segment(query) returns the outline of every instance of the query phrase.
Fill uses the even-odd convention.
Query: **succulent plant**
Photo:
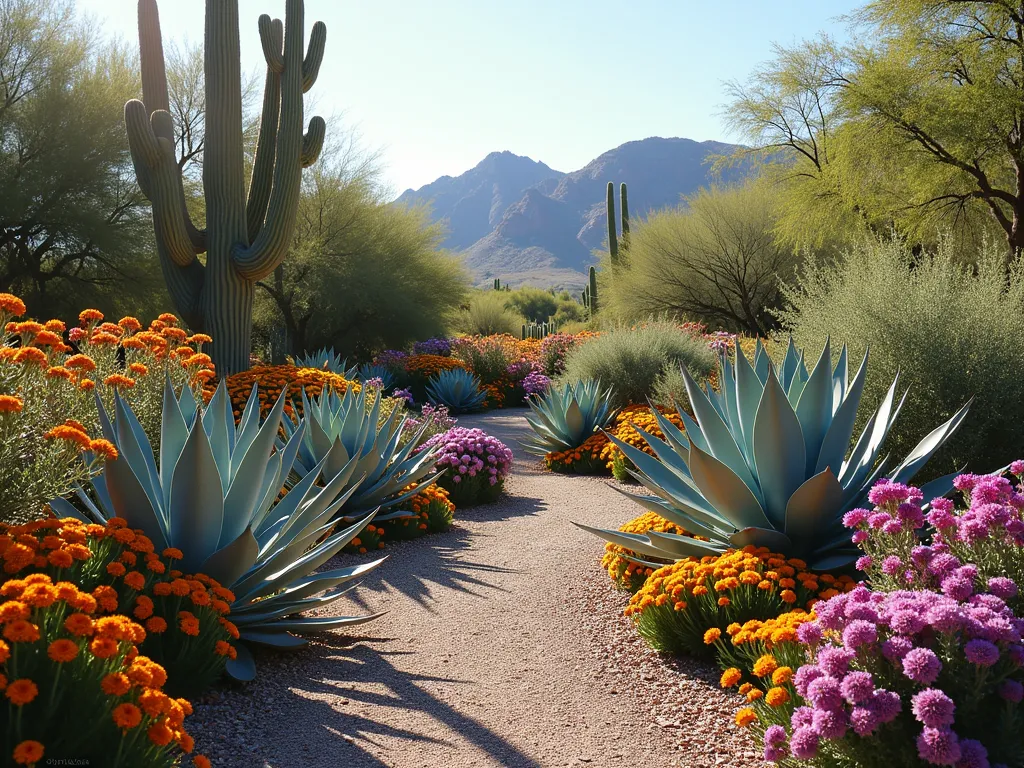
[[[382,389],[387,390],[392,388],[395,383],[395,375],[392,369],[379,364],[365,363],[358,367],[356,375],[359,381],[364,383],[378,378],[382,383]]]
[[[341,375],[345,378],[351,380],[355,378],[357,366],[348,367],[346,358],[342,358],[333,348],[324,347],[314,353],[307,353],[295,358],[295,364],[299,367],[317,368]]]
[[[369,402],[366,389],[357,392],[351,387],[342,397],[328,387],[320,396],[312,399],[302,392],[302,418],[296,422],[289,418],[282,419],[284,439],[278,438],[278,450],[284,450],[297,439],[297,451],[292,470],[292,479],[305,478],[311,472],[321,472],[326,482],[332,483],[336,475],[343,474],[347,477],[335,491],[346,497],[336,514],[347,521],[376,512],[378,521],[409,514],[402,512],[383,512],[416,494],[415,490],[401,492],[411,484],[429,485],[437,478],[434,467],[437,450],[413,453],[429,424],[425,421],[409,441],[401,440],[407,422],[401,409],[396,409],[380,424],[381,395],[376,391]]]
[[[629,534],[580,526],[641,556],[669,559],[714,554],[752,544],[806,559],[815,570],[848,566],[858,555],[841,523],[844,512],[865,503],[868,490],[884,471],[891,480],[907,483],[963,422],[970,402],[926,436],[902,462],[894,466],[878,455],[907,395],[896,402],[898,375],[850,450],[867,368],[867,353],[851,382],[848,378],[848,360],[845,345],[833,370],[828,340],[810,374],[791,339],[779,374],[758,341],[753,364],[738,350],[734,366],[723,353],[719,361],[720,391],[702,390],[684,369],[684,381],[697,421],[679,409],[686,433],[654,409],[664,441],[638,428],[654,456],[608,435],[637,469],[630,472],[653,496],[624,494],[693,534],[705,537],[708,541],[662,533]],[[952,474],[924,485],[925,498],[934,498],[952,489]]]
[[[358,534],[373,514],[340,531],[334,516],[359,486],[349,482],[359,463],[355,459],[318,486],[325,462],[318,464],[281,498],[279,494],[305,435],[303,427],[293,432],[287,443],[274,449],[285,403],[283,393],[261,426],[258,394],[254,386],[237,428],[223,379],[207,408],[201,409],[187,386],[176,399],[169,381],[165,384],[159,460],[130,406],[115,392],[113,420],[96,398],[104,436],[116,444],[120,458],[106,464],[103,474],[92,482],[92,498],[81,488],[77,495],[91,517],[100,522],[118,515],[146,533],[158,547],[174,547],[183,551],[182,571],[207,573],[235,593],[230,616],[241,632],[237,658],[228,663],[228,673],[239,679],[253,679],[256,667],[244,642],[279,647],[301,646],[307,641],[297,635],[365,622],[377,616],[305,617],[297,615],[309,608],[323,608],[346,593],[335,588],[375,568],[382,560],[364,565],[313,573]],[[62,500],[53,503],[55,513],[81,516],[69,502]]]
[[[480,381],[476,376],[461,368],[457,368],[443,371],[431,378],[426,388],[427,396],[432,403],[446,406],[453,413],[457,414],[478,410],[484,407],[487,397],[486,393],[482,391]]]
[[[532,412],[526,418],[536,435],[523,442],[523,446],[529,453],[542,456],[552,452],[569,450],[579,446],[594,433],[608,424],[617,412],[610,407],[612,388],[601,391],[600,381],[587,380],[558,386],[551,386],[543,396],[531,396],[527,401]]]

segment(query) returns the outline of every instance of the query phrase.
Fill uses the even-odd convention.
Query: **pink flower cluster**
[[[549,377],[538,371],[533,371],[522,380],[522,386],[526,396],[537,395],[543,395],[549,389],[551,381]]]
[[[503,481],[510,472],[513,456],[511,450],[498,439],[477,428],[454,427],[446,432],[433,436],[416,450],[424,450],[440,445],[436,465],[438,469],[446,469],[452,483],[457,484],[464,482],[469,478],[480,478],[493,486]]]
[[[793,710],[790,736],[783,727],[768,728],[764,735],[765,759],[778,762],[790,757],[808,761],[820,754],[852,756],[877,747],[872,737],[881,729],[912,729],[905,735],[916,747],[918,757],[928,765],[990,766],[990,759],[1008,759],[1007,747],[987,726],[1007,714],[1016,719],[1024,691],[1024,646],[1022,640],[1024,621],[1016,617],[1003,600],[993,594],[975,594],[963,599],[926,590],[877,592],[863,586],[815,605],[817,620],[799,627],[798,639],[809,647],[814,661],[797,669],[793,685],[806,704]],[[962,723],[956,717],[958,704],[971,710]],[[905,710],[913,717],[899,718]]]

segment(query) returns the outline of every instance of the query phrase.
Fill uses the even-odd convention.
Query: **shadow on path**
[[[304,743],[303,754],[266,755],[268,762],[276,768],[307,766],[312,755],[334,755],[333,764],[358,768],[390,765],[382,738],[395,738],[449,746],[453,749],[466,748],[456,742],[392,726],[386,713],[373,719],[362,713],[364,706],[417,713],[424,724],[439,725],[448,733],[457,734],[501,765],[516,768],[534,768],[540,764],[474,718],[460,712],[424,688],[428,686],[472,686],[473,681],[405,672],[396,668],[393,661],[416,651],[385,650],[381,647],[394,640],[378,638],[351,638],[326,636],[317,645],[317,655],[322,659],[316,667],[318,678],[298,681],[293,685],[288,703],[288,723],[303,723]],[[335,697],[336,706],[309,695]],[[380,756],[371,754],[363,744],[375,746]],[[273,728],[290,727],[282,722]],[[424,731],[442,729],[435,726]]]

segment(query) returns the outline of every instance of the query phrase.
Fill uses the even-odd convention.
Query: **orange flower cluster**
[[[385,531],[383,527],[369,523],[363,529],[357,537],[353,538],[347,546],[348,550],[364,554],[371,549],[383,549],[385,545],[383,541]]]
[[[405,361],[406,372],[411,376],[427,381],[441,372],[458,368],[466,369],[466,364],[452,357],[426,354],[408,356]]]
[[[605,543],[605,552],[601,561],[601,568],[606,570],[613,582],[622,589],[634,592],[641,588],[648,577],[653,574],[654,568],[636,563],[625,556],[635,554],[618,545]],[[652,512],[647,512],[623,525],[618,530],[628,533],[644,534],[651,531],[681,535],[689,535],[684,529]],[[648,556],[644,556],[644,560],[653,560]]]
[[[32,573],[20,578],[11,578],[0,584],[0,689],[17,714],[7,723],[14,763],[24,765],[38,763],[51,748],[53,756],[61,755],[61,729],[52,725],[74,719],[79,729],[87,729],[98,756],[118,752],[131,764],[143,764],[142,755],[157,753],[169,757],[171,750],[193,751],[193,740],[184,727],[184,718],[193,711],[187,699],[173,698],[162,690],[167,681],[166,669],[138,651],[147,631],[137,622],[123,615],[101,615],[104,599],[67,580],[54,581],[47,573]],[[15,547],[28,546],[25,540],[37,538],[30,533],[18,533],[16,542],[9,534],[2,538],[5,559]],[[66,526],[59,521],[43,521],[49,524],[32,532],[47,531],[43,539],[64,538],[55,532]],[[63,695],[57,683],[84,687],[74,698]],[[62,676],[47,665],[61,667],[75,661]],[[81,708],[82,695],[91,696],[95,705]],[[66,702],[77,702],[74,712]],[[136,729],[145,734],[140,739],[135,736]],[[42,687],[40,680],[55,681]]]
[[[182,560],[183,552],[169,547],[158,554],[153,542],[140,530],[131,530],[122,518],[112,518],[106,525],[86,524],[71,518],[51,518],[0,529],[0,561],[9,575],[30,569],[89,589],[100,614],[121,614],[141,623],[155,641],[142,644],[142,650],[173,672],[173,684],[183,690],[193,683],[211,682],[222,673],[227,658],[234,658],[237,652],[228,641],[239,633],[227,617],[235,595],[206,574],[187,575],[174,568],[175,561]]]
[[[624,613],[632,617],[641,635],[657,650],[705,655],[722,648],[721,633],[742,632],[745,625],[753,633],[758,627],[744,624],[753,619],[765,621],[797,608],[811,608],[815,602],[852,589],[855,584],[850,577],[808,571],[805,562],[795,558],[786,558],[763,547],[748,546],[740,550],[729,550],[723,555],[684,559],[655,571],[631,600]],[[770,631],[785,629],[780,626],[770,625]]]
[[[428,486],[413,483],[401,490],[402,495],[414,490],[418,491],[401,503],[396,509],[409,513],[393,518],[376,525],[368,525],[345,549],[351,553],[365,553],[370,550],[384,548],[383,538],[386,532],[389,539],[402,540],[417,538],[430,532],[435,532],[446,529],[454,516],[455,506],[449,499],[449,493],[435,483]]]
[[[622,453],[603,432],[597,432],[587,438],[581,446],[571,450],[549,453],[545,458],[547,468],[557,472],[586,474],[610,474],[616,462],[624,459]],[[632,405],[621,410],[606,430],[619,439],[653,456],[652,451],[633,426],[633,424],[663,440],[664,435],[648,405]],[[659,409],[672,423],[682,429],[682,421],[677,412]]]
[[[72,419],[67,419],[64,424],[53,428],[44,435],[44,439],[64,440],[75,445],[83,452],[90,452],[100,459],[110,461],[116,460],[118,456],[116,448],[112,443],[105,439],[90,439],[83,424]]]
[[[226,382],[236,420],[240,418],[254,385],[258,386],[261,414],[266,415],[270,411],[283,389],[287,387],[290,403],[284,407],[287,415],[293,415],[292,403],[296,410],[301,409],[301,393],[304,389],[308,397],[317,397],[328,386],[340,395],[345,393],[349,387],[354,387],[358,393],[360,385],[345,379],[342,375],[318,368],[304,368],[291,365],[268,365],[254,367],[246,371],[229,376]],[[215,387],[211,384],[204,393],[207,401],[214,395]]]
[[[752,619],[741,625],[737,623],[727,627],[727,633],[733,645],[737,646],[753,643],[759,643],[769,650],[782,643],[797,641],[797,630],[801,625],[815,620],[814,612],[797,608],[776,617],[765,620]],[[844,578],[843,583],[844,590],[847,583]]]

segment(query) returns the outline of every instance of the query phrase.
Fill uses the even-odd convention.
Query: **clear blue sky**
[[[319,19],[328,25],[327,50],[314,95],[320,114],[340,113],[359,134],[365,147],[382,150],[386,180],[396,194],[408,187],[418,188],[442,175],[459,175],[492,151],[506,149],[564,171],[576,170],[597,155],[624,142],[651,136],[679,136],[699,140],[730,140],[719,114],[725,100],[723,82],[742,78],[771,55],[772,42],[790,44],[824,30],[842,37],[844,26],[837,18],[862,3],[847,0],[724,0],[503,0],[306,0],[306,28]],[[164,39],[200,41],[203,33],[203,0],[163,0],[161,5]],[[284,18],[284,0],[242,0],[242,67],[255,72],[264,68],[255,21],[261,12]],[[107,33],[136,41],[136,3],[132,0],[78,0],[79,8],[99,19]]]

